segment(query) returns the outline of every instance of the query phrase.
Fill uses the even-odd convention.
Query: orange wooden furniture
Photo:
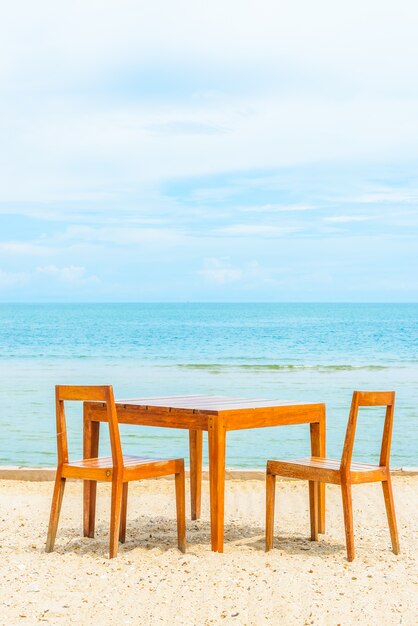
[[[190,446],[190,475],[192,519],[197,519],[200,515],[202,464],[202,431],[208,431],[210,499],[211,531],[212,551],[223,552],[224,542],[224,500],[227,433],[234,430],[301,424],[310,424],[311,455],[325,456],[325,438],[326,426],[325,405],[321,403],[294,402],[266,399],[256,399],[195,395],[124,399],[115,400],[119,423],[188,429]],[[84,452],[85,458],[97,455],[100,423],[107,420],[104,404],[86,402],[84,406]],[[94,524],[95,485],[86,480],[84,490],[84,532],[88,535]],[[325,532],[325,485],[321,484],[319,488],[319,533]]]
[[[110,529],[110,558],[116,557],[118,549],[118,541],[125,542],[128,487],[129,481],[174,474],[176,494],[178,548],[185,553],[185,490],[184,459],[163,460],[122,455],[118,422],[112,387],[108,386],[56,386],[56,416],[58,463],[46,545],[46,552],[53,551],[66,479],[73,478],[88,481],[95,493],[97,481],[112,482]],[[112,457],[88,458],[77,461],[69,462],[64,401],[75,401],[99,402],[105,409],[104,421],[108,421]],[[89,531],[89,536],[94,537],[95,497],[90,512],[90,517],[93,521]]]
[[[309,484],[311,539],[315,541],[318,539],[318,486],[320,482],[337,484],[341,485],[348,561],[354,560],[354,538],[351,485],[372,482],[382,482],[384,496],[393,552],[399,554],[399,545],[389,465],[395,396],[395,392],[366,392],[354,391],[341,461],[317,456],[289,461],[269,460],[267,464],[266,481],[266,551],[272,548],[273,542],[275,483],[276,475],[308,480]],[[385,406],[386,410],[379,465],[352,462],[352,455],[359,407],[370,407],[372,406]]]

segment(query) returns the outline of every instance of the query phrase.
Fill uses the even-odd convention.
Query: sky
[[[131,301],[300,301],[418,302],[418,4],[414,1],[256,0],[152,0],[86,0],[63,3],[49,0],[3,2],[0,23],[0,302]]]

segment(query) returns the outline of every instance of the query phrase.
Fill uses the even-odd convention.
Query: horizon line
[[[134,304],[148,305],[162,304],[170,305],[175,304],[203,304],[207,305],[216,304],[243,304],[247,305],[268,304],[331,304],[335,305],[338,304],[344,305],[351,304],[365,305],[378,304],[385,305],[418,304],[418,301],[361,301],[357,300],[349,301],[316,300],[286,301],[269,301],[265,300],[255,301],[239,300],[235,301],[213,300],[174,300],[170,301],[148,300],[112,300],[100,301],[101,300],[87,301],[77,300],[69,301],[45,300],[29,301],[0,301],[0,305],[72,305],[76,304],[85,305]]]

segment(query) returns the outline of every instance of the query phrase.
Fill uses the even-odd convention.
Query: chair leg
[[[311,541],[318,541],[319,519],[319,483],[316,481],[309,481],[309,494],[310,516],[311,537]]]
[[[110,528],[110,538],[109,559],[114,558],[118,552],[118,543],[120,527],[122,502],[123,488],[123,484],[121,480],[116,479],[112,483],[111,507]]]
[[[57,472],[54,489],[52,500],[49,524],[46,545],[46,552],[50,552],[53,550],[55,541],[63,497],[66,480],[67,479],[62,477],[60,472]]]
[[[347,559],[350,563],[354,558],[354,538],[353,515],[352,504],[351,483],[347,482],[341,482],[342,498],[346,539]]]
[[[97,481],[92,481],[84,480],[83,482],[84,498],[86,503],[84,509],[84,537],[94,538],[95,528],[96,503],[97,491]]]
[[[397,527],[396,517],[395,513],[393,496],[392,485],[390,476],[388,476],[387,481],[383,481],[382,484],[386,510],[390,533],[392,545],[393,552],[397,555],[400,551]]]
[[[274,521],[275,496],[276,486],[276,475],[266,472],[266,527],[265,546],[265,550],[268,551],[273,547]]]
[[[186,527],[185,504],[185,482],[184,465],[182,469],[179,473],[175,474],[176,507],[177,519],[177,525],[178,547],[182,553],[186,553]]]
[[[128,490],[128,482],[123,483],[122,495],[122,499],[121,518],[120,523],[119,540],[121,543],[125,543],[126,535],[127,508]]]

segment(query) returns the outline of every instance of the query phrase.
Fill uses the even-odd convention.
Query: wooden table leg
[[[311,452],[312,456],[325,457],[326,455],[326,424],[325,407],[323,413],[320,417],[320,421],[310,424],[311,446]],[[326,511],[325,494],[325,483],[319,483],[319,494],[318,511],[319,515],[318,532],[322,534],[325,533],[325,515]]]
[[[202,470],[202,443],[203,435],[202,431],[194,430],[189,430],[190,469],[191,508],[191,519],[196,520],[200,518],[201,514],[201,492]]]
[[[224,501],[225,479],[225,461],[226,433],[222,419],[218,416],[209,418],[208,431],[209,457],[210,497],[211,533],[211,546],[213,551],[218,552],[223,552],[224,534]]]
[[[97,481],[91,481],[83,480],[83,533],[85,537],[94,538],[95,522]],[[98,456],[100,422],[91,421],[84,408],[83,429],[83,458],[93,458]]]

